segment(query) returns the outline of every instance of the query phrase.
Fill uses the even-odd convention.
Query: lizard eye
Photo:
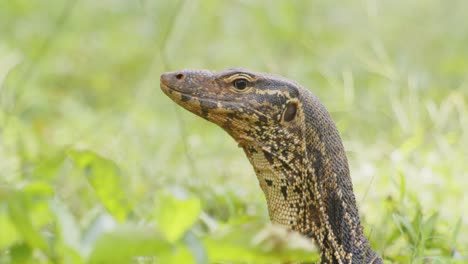
[[[246,90],[246,89],[248,85],[248,81],[245,79],[237,79],[233,81],[233,85],[235,89],[239,91],[243,91]]]

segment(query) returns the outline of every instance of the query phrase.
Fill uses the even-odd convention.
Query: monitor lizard
[[[237,141],[238,145],[242,148],[253,167],[266,198],[270,218],[272,222],[285,226],[315,240],[321,250],[321,263],[383,263],[377,253],[372,250],[361,225],[350,176],[346,154],[336,126],[328,111],[312,93],[297,83],[276,75],[254,72],[240,68],[233,68],[220,71],[198,70],[183,70],[161,74],[160,85],[163,92],[175,102],[189,111],[221,127]]]

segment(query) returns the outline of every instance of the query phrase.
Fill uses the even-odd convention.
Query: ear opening
[[[296,116],[297,112],[298,104],[296,101],[291,101],[287,102],[286,106],[283,112],[282,120],[285,122],[289,122],[293,120]]]

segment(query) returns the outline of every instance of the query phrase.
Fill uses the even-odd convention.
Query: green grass
[[[227,262],[273,263],[286,260],[316,259],[316,251],[298,237],[289,237],[280,228],[269,226],[265,200],[253,171],[242,151],[221,129],[177,107],[159,90],[159,75],[165,71],[187,68],[221,69],[234,66],[279,74],[297,81],[315,93],[327,107],[337,123],[347,151],[356,195],[365,230],[374,248],[390,263],[462,263],[468,261],[468,162],[468,28],[465,11],[468,5],[465,1],[303,1],[190,1],[165,1],[18,0],[0,2],[0,263],[129,263],[198,263]]]

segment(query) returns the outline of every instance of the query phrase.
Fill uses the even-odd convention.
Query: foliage
[[[176,107],[159,89],[159,75],[164,71],[186,68],[220,69],[235,66],[281,74],[297,81],[312,90],[330,110],[337,123],[347,149],[356,194],[365,231],[374,247],[388,262],[405,263],[460,263],[468,261],[468,203],[465,189],[468,184],[468,78],[468,31],[465,12],[468,4],[462,1],[340,1],[226,1],[204,0],[197,1],[49,0],[0,1],[0,263],[243,263],[271,263],[298,260],[317,260],[317,251],[300,236],[268,224],[265,200],[250,165],[236,145],[222,130]]]

